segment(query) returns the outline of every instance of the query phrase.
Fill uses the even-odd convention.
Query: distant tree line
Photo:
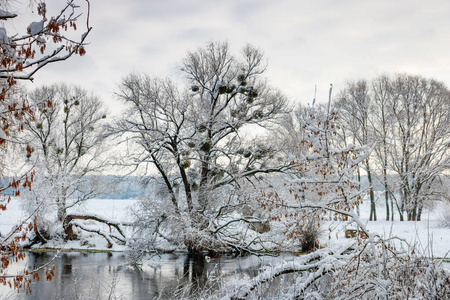
[[[445,190],[450,164],[449,148],[450,136],[450,92],[443,82],[407,74],[398,74],[394,76],[380,76],[371,81],[362,80],[348,83],[346,88],[337,96],[334,106],[338,109],[342,126],[342,143],[349,144],[368,145],[374,149],[371,156],[362,167],[368,175],[369,185],[373,185],[373,172],[385,187],[386,220],[394,220],[394,210],[398,211],[401,220],[420,220],[424,207],[429,201],[445,199],[449,197]],[[371,218],[376,220],[373,191],[370,186]],[[396,180],[391,180],[394,173]]]

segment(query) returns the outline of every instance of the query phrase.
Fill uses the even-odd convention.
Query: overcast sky
[[[348,80],[369,79],[384,73],[407,72],[435,78],[450,85],[450,1],[354,0],[349,1],[263,0],[91,0],[91,23],[93,30],[89,37],[90,44],[87,48],[87,54],[46,68],[37,74],[34,86],[61,81],[77,84],[93,92],[111,105],[113,111],[117,103],[111,99],[122,77],[131,72],[142,72],[157,76],[176,76],[178,66],[187,51],[203,47],[209,41],[228,41],[237,55],[244,44],[249,43],[262,49],[268,62],[268,70],[266,74],[271,85],[280,88],[293,101],[305,103],[310,102],[314,96],[315,84],[318,90],[318,100],[326,100],[330,83],[334,84],[334,94],[338,92]],[[61,0],[47,0],[48,5],[60,5]]]

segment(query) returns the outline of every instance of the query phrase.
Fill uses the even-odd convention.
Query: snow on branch
[[[308,271],[308,277],[301,280],[301,285],[297,287],[298,291],[296,292],[302,292],[311,284],[316,280],[320,278],[325,274],[333,271],[338,265],[342,259],[346,257],[343,253],[353,246],[353,243],[334,252],[329,249],[322,249],[303,256],[297,257],[291,262],[285,262],[268,268],[257,276],[251,279],[245,280],[241,280],[233,287],[234,292],[221,300],[229,299],[232,300],[245,299],[254,290],[260,285],[284,274],[295,273],[299,273],[304,271]]]
[[[85,231],[95,233],[104,237],[111,246],[114,244],[113,238],[114,239],[120,243],[121,245],[125,245],[126,243],[125,239],[118,236],[114,234],[103,231],[99,229],[96,229],[85,226],[82,222],[72,221],[69,223]]]
[[[69,0],[65,5],[57,16],[46,17],[47,10],[45,4],[39,3],[37,11],[42,20],[31,22],[26,29],[26,34],[15,33],[9,35],[4,27],[0,27],[0,50],[2,54],[0,61],[2,67],[0,70],[0,78],[6,78],[10,87],[14,85],[16,80],[33,80],[33,75],[47,64],[65,60],[74,54],[85,55],[86,38],[92,29],[89,24],[90,12],[90,4],[89,0],[85,0],[86,4],[83,13],[79,12],[81,6],[75,4],[76,0]],[[86,25],[85,32],[78,38],[74,39],[62,34],[70,29],[74,32],[77,30],[77,24],[83,14]],[[17,17],[17,15],[6,11],[0,10],[0,20],[6,20]],[[52,50],[48,55],[48,48],[55,48],[50,46],[56,46],[56,50]],[[66,51],[66,55],[56,56],[63,51]]]
[[[114,244],[112,239],[114,239],[123,245],[126,243],[126,237],[123,231],[120,226],[123,225],[131,225],[127,223],[119,223],[113,220],[102,217],[98,215],[92,214],[93,215],[85,214],[70,214],[65,217],[64,226],[65,230],[68,231],[68,235],[71,236],[71,225],[77,226],[79,228],[86,231],[96,233],[102,236],[107,240],[110,245]],[[81,222],[74,220],[94,220],[106,224],[111,227],[113,227],[119,232],[120,236],[110,233],[99,230],[101,229],[96,229],[87,227]]]

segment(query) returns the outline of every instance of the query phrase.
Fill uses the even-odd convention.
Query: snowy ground
[[[436,206],[434,210],[423,212],[422,222],[415,222],[385,221],[383,216],[385,212],[382,206],[377,207],[378,221],[374,222],[368,222],[368,203],[364,203],[361,208],[361,219],[367,226],[370,231],[386,238],[393,237],[398,237],[413,245],[416,245],[418,250],[428,256],[450,259],[450,228],[444,228],[439,224],[442,222],[444,206],[440,205]],[[129,209],[137,200],[124,200],[94,199],[88,201],[83,207],[71,212],[84,212],[97,214],[107,218],[119,221],[130,221],[130,216]],[[14,225],[25,216],[20,207],[19,201],[13,200],[8,207],[7,211],[0,211],[0,233],[4,235],[9,232]],[[91,249],[106,250],[106,240],[93,234],[88,236],[86,245],[81,245],[80,241],[73,241],[60,245],[45,245],[48,247],[63,247],[67,249]],[[337,233],[332,233],[330,238],[326,232],[322,238],[321,245],[335,247],[346,242],[344,230],[338,230]],[[108,250],[120,251],[125,250],[123,246],[114,245],[112,249]],[[335,222],[327,224],[340,229],[343,225]],[[110,230],[106,226],[95,224],[93,221],[92,226],[102,226],[104,231]],[[397,220],[399,216],[395,216]]]
[[[442,205],[437,205],[432,211],[426,210],[422,216],[422,221],[418,222],[399,222],[399,215],[395,215],[395,221],[385,221],[385,210],[384,206],[377,206],[378,221],[369,221],[369,203],[365,202],[361,207],[361,219],[369,231],[386,239],[396,237],[401,239],[411,245],[415,245],[417,250],[421,253],[429,257],[444,258],[450,259],[450,228],[446,228],[442,226],[443,216],[442,211],[449,208]],[[327,234],[323,236],[321,241],[322,245],[336,246],[346,240],[344,230],[338,230],[338,235],[332,234],[330,240]],[[337,228],[346,227],[341,224],[331,223],[327,224]],[[356,228],[353,226],[348,226],[348,228]]]
[[[79,213],[83,212],[91,214],[96,214],[112,220],[128,222],[130,219],[130,208],[135,204],[137,200],[133,200],[91,199],[81,207],[69,210],[70,213]],[[110,249],[107,248],[107,243],[105,239],[95,234],[86,234],[87,241],[86,245],[81,245],[80,241],[70,241],[63,244],[49,243],[43,247],[52,247],[68,249],[87,249],[121,251],[125,250],[124,246],[115,245]],[[4,237],[17,223],[27,217],[21,208],[20,201],[17,199],[13,199],[9,205],[7,211],[0,211],[0,232]],[[108,231],[109,229],[107,225],[93,221],[89,226],[92,227],[97,227],[104,231]]]

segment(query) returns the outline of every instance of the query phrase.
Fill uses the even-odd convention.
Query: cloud
[[[177,67],[188,50],[194,50],[205,45],[207,41],[229,41],[236,54],[247,42],[264,50],[269,63],[268,75],[270,84],[278,87],[295,100],[304,101],[312,98],[315,84],[326,99],[330,82],[334,83],[336,91],[348,80],[372,77],[380,73],[409,71],[447,81],[450,68],[448,61],[450,24],[447,20],[450,9],[450,2],[444,0],[428,1],[360,1],[356,0],[344,1],[269,0],[221,1],[197,0],[150,1],[144,0],[113,0],[109,1],[92,1],[91,23],[94,29],[89,39],[88,56],[61,64],[45,71],[44,77],[83,83],[89,82],[88,86],[108,97],[115,89],[122,76],[134,71],[147,73],[158,76],[171,76],[177,74]],[[50,0],[49,4],[58,4],[60,0]]]

